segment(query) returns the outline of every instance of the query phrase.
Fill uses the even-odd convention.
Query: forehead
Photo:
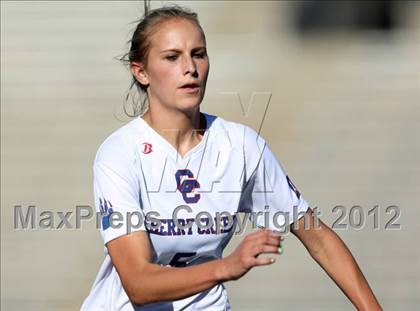
[[[194,22],[184,19],[171,19],[173,20],[166,21],[158,25],[158,30],[152,34],[151,39],[151,50],[154,50],[158,52],[167,49],[175,48],[180,49],[186,48],[184,49],[192,48],[198,46],[205,46],[205,40],[204,36],[198,26]]]

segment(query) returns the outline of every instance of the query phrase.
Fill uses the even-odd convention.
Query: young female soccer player
[[[209,67],[205,36],[196,14],[175,5],[147,12],[134,31],[128,56],[134,83],[147,97],[148,107],[145,113],[137,117],[108,137],[99,148],[94,163],[94,181],[95,203],[102,216],[101,234],[105,245],[105,258],[89,295],[82,305],[82,310],[231,310],[223,282],[239,279],[252,268],[272,264],[274,259],[260,254],[280,254],[282,237],[272,229],[294,223],[291,229],[306,247],[311,255],[338,285],[356,307],[361,310],[380,310],[380,306],[353,257],[339,237],[321,221],[319,229],[315,230],[312,211],[292,183],[263,139],[249,127],[200,112],[200,104],[204,97]],[[254,218],[259,226],[265,227],[247,235],[231,254],[223,258],[222,253],[234,232],[230,216],[238,212],[268,213],[269,217]],[[306,217],[309,221],[309,229],[302,225]],[[233,217],[233,222],[237,224],[238,218]]]

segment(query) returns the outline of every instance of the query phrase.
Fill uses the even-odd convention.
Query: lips
[[[183,88],[195,88],[199,87],[199,84],[197,83],[186,83],[188,84],[184,84],[184,85],[180,87]]]
[[[180,87],[180,88],[184,93],[191,94],[199,94],[200,90],[200,85],[197,83],[187,83]]]

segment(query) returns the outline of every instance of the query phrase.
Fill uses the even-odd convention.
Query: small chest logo
[[[142,146],[143,144],[143,148],[142,152],[145,154],[148,154],[152,152],[153,151],[152,148],[152,144],[148,143],[143,143]]]

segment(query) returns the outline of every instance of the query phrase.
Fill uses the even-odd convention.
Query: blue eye
[[[165,58],[169,60],[172,61],[176,60],[177,56],[178,55],[169,55],[171,56],[168,56]]]

